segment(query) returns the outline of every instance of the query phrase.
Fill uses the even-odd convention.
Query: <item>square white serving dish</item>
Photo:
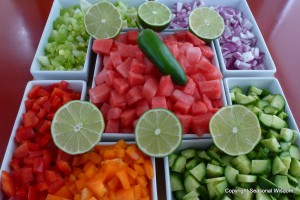
[[[185,149],[190,148],[194,148],[204,150],[208,149],[213,143],[212,139],[196,139],[194,140],[183,140],[181,144],[176,150],[175,152],[179,152]],[[169,200],[175,200],[175,198],[174,198],[171,190],[170,175],[170,171],[169,166],[168,157],[164,157],[164,167],[166,187],[166,199]]]
[[[276,72],[276,68],[269,51],[262,35],[254,17],[248,5],[246,0],[232,0],[228,1],[214,0],[202,0],[206,6],[212,7],[221,6],[230,6],[241,11],[242,11],[244,17],[245,17],[253,23],[252,31],[257,38],[258,39],[256,45],[261,51],[265,53],[264,60],[264,64],[267,70],[227,70],[224,61],[222,54],[220,45],[219,40],[214,40],[215,45],[218,56],[220,67],[224,77],[244,77],[242,76],[251,77],[268,77],[273,76]],[[178,1],[172,0],[157,0],[166,5],[170,8]],[[192,0],[181,0],[180,2],[186,3],[187,2],[192,2]],[[166,29],[166,31],[183,30],[181,29]]]
[[[229,78],[225,78],[224,81],[225,91],[227,99],[227,103],[228,105],[232,105],[232,103],[230,97],[230,91],[233,87],[238,86],[242,88],[244,93],[245,93],[250,85],[257,87],[262,89],[262,88],[266,89],[272,93],[273,94],[281,94],[285,99],[286,103],[284,111],[287,113],[288,117],[287,119],[288,127],[295,130],[299,132],[296,122],[294,118],[291,110],[286,99],[283,91],[279,82],[277,78],[271,77],[231,77]]]
[[[2,163],[0,173],[0,175],[2,170],[10,171],[10,162],[12,159],[13,154],[17,144],[15,140],[16,131],[21,124],[22,122],[22,114],[25,113],[25,103],[24,103],[28,98],[27,96],[30,90],[36,85],[47,86],[60,82],[59,80],[34,80],[28,82],[25,89],[16,118],[11,134]],[[86,82],[81,80],[66,80],[69,84],[68,88],[81,93],[80,99],[85,101],[86,97],[86,93],[87,89]],[[0,199],[3,199],[3,192],[1,188],[0,191]],[[0,183],[1,181],[1,175],[0,177]]]
[[[116,141],[122,139],[129,141],[135,140],[134,139],[134,134],[132,133],[103,133],[101,141]],[[101,55],[97,55],[94,72],[93,77],[92,85],[91,88],[95,87],[95,83],[94,79],[96,76],[101,70],[103,66],[102,65],[102,57]],[[220,69],[214,44],[215,43],[211,42],[210,45],[215,54],[214,58],[212,59],[212,63],[218,68]],[[222,93],[222,97],[221,99],[223,103],[223,105],[227,105],[226,96],[224,91],[224,87],[223,80],[219,80],[221,81]],[[195,139],[200,138],[200,137],[195,134],[184,134],[183,137],[183,139]],[[168,35],[175,33],[173,32],[161,32],[162,37],[164,37]],[[206,134],[204,134],[201,138],[211,138],[210,134],[208,133]]]

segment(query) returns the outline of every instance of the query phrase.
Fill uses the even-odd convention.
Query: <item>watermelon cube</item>
[[[108,112],[111,106],[107,103],[103,103],[100,109],[104,118],[106,118]]]
[[[113,64],[111,59],[110,56],[104,55],[103,60],[103,68],[108,70],[112,70],[113,68]]]
[[[195,99],[193,96],[186,94],[180,90],[176,89],[175,89],[172,94],[172,98],[177,101],[181,101],[191,106],[194,103]]]
[[[136,112],[138,117],[139,117],[145,112],[150,109],[149,105],[145,99],[143,99],[141,100],[136,103]]]
[[[173,33],[172,35],[168,35],[165,39],[164,37],[164,42],[169,48],[169,45],[176,44],[177,44],[177,40],[175,36],[174,35]]]
[[[206,45],[200,45],[200,48],[202,52],[203,56],[204,56],[209,59],[212,59],[214,57],[214,53],[211,47]]]
[[[117,91],[119,95],[121,95],[125,94],[128,90],[130,86],[126,79],[120,78],[116,78],[118,79],[115,79],[113,83],[114,85],[115,90]]]
[[[107,70],[108,69],[103,69],[95,76],[94,80],[96,85],[99,85],[105,83],[105,78]]]
[[[188,114],[189,111],[191,107],[191,105],[181,101],[177,101],[174,106],[173,108],[174,112],[178,112],[182,114]]]
[[[223,103],[221,99],[215,99],[210,102],[212,102],[212,106],[215,108],[221,108],[223,105]]]
[[[205,76],[204,77],[203,73],[199,72],[196,73],[189,76],[194,80],[195,83],[200,82],[206,81]]]
[[[157,96],[171,96],[171,95],[174,90],[174,86],[170,75],[166,75],[168,76],[162,76],[160,79],[160,80],[157,92]]]
[[[176,32],[173,34],[176,39],[177,40],[181,42],[185,42],[186,40],[186,31],[179,31],[181,32]]]
[[[186,31],[186,41],[190,42],[194,45],[196,46],[200,46],[201,44],[205,44],[205,43],[204,41],[200,39],[192,33],[190,31]]]
[[[129,74],[130,67],[132,60],[131,56],[130,58],[129,56],[128,58],[116,67],[116,71],[124,78],[128,78],[128,74]]]
[[[112,107],[117,107],[123,109],[126,105],[126,99],[124,95],[120,95],[116,90],[112,90],[111,93],[110,97],[109,102]]]
[[[208,112],[208,110],[205,104],[206,103],[204,103],[201,101],[195,101],[195,102],[192,106],[190,113],[193,115],[203,114]]]
[[[137,44],[136,39],[137,41],[138,31],[136,30],[131,30],[133,31],[129,31],[126,33],[127,37],[127,43],[130,44],[136,45]]]
[[[214,70],[214,68],[217,68],[211,63],[212,62],[205,57],[203,55],[200,60],[194,64],[195,67],[203,72],[210,72]]]
[[[128,105],[131,105],[138,101],[142,99],[143,97],[141,93],[142,91],[141,92],[141,87],[137,86],[136,86],[132,88],[131,88],[126,95],[126,100]]]
[[[210,120],[214,113],[208,112],[207,113],[199,115],[193,117],[191,124],[191,130],[199,136],[201,137],[204,134],[209,133],[209,124]]]
[[[156,96],[152,98],[152,108],[161,108],[168,109],[166,99],[166,97],[162,96]]]
[[[90,96],[91,102],[96,104],[97,103],[101,103],[105,102],[109,99],[110,95],[110,91],[111,89],[108,85],[104,84],[102,84],[97,86],[96,86],[93,88],[89,90],[89,94]]]
[[[213,108],[211,100],[204,94],[203,95],[203,102],[206,106],[209,112],[210,111],[213,109]]]
[[[193,79],[192,78],[188,78],[187,84],[183,87],[182,91],[186,94],[190,95],[194,95],[196,89],[196,85]]]
[[[158,81],[154,78],[150,76],[149,76],[145,82],[145,83],[142,90],[142,96],[147,99],[151,99],[156,95],[158,88]]]
[[[110,108],[108,111],[106,119],[108,120],[113,119],[119,119],[120,115],[122,112],[123,111],[119,108],[115,107],[114,108]]]
[[[122,63],[122,60],[120,54],[116,51],[111,51],[110,54],[110,59],[114,67],[115,68]]]
[[[201,93],[206,95],[209,99],[220,99],[222,94],[221,89],[221,85],[220,80],[211,80],[209,81],[199,82],[198,85]]]
[[[185,134],[188,133],[190,128],[193,117],[194,116],[189,115],[185,115],[176,113],[176,115],[180,121],[183,129],[183,133]]]
[[[122,127],[126,127],[133,126],[134,119],[135,120],[137,119],[136,110],[134,109],[127,109],[125,110],[124,110],[120,116],[121,123]]]
[[[189,61],[192,64],[196,63],[200,60],[202,56],[202,52],[200,48],[198,47],[192,47],[188,48],[185,52],[186,59],[187,57]]]
[[[109,121],[108,119],[105,127],[105,132],[108,133],[119,133],[120,127],[120,123],[119,119],[110,119]]]
[[[202,74],[204,75],[206,80],[219,80],[223,78],[223,76],[220,70],[220,68],[219,70],[216,66],[212,71],[204,73]]]
[[[113,39],[97,39],[93,41],[93,45],[92,48],[95,53],[100,54],[104,54],[109,55],[110,52],[113,44]]]
[[[167,44],[167,46],[170,51],[175,58],[178,58],[179,54],[179,50],[178,45],[177,43],[173,43],[171,44]]]
[[[136,54],[136,52],[140,50],[138,46],[136,45],[132,45],[128,44],[128,45],[120,43],[117,48],[118,53],[120,54],[121,58],[129,58],[127,57],[135,58]]]
[[[114,43],[118,46],[120,44],[127,44],[128,43],[127,40],[127,35],[125,34],[120,34],[114,39]]]
[[[133,88],[133,86],[141,85],[145,83],[145,77],[141,74],[136,73],[131,71],[129,71],[128,79],[130,84]]]
[[[145,64],[144,64],[138,60],[134,58],[133,58],[131,63],[130,70],[132,72],[142,74],[145,72],[146,68]]]
[[[113,87],[114,80],[118,78],[121,78],[121,76],[116,72],[112,70],[107,70],[105,77],[105,82],[109,87]]]

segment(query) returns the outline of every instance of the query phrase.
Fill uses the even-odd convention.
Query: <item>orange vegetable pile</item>
[[[98,199],[107,200],[151,200],[151,180],[153,179],[154,173],[153,167],[150,158],[142,153],[135,144],[127,144],[124,140],[120,140],[113,145],[107,146],[100,145],[95,147],[92,151],[73,157],[72,170],[63,187],[54,194],[48,194],[47,200],[62,200],[66,199],[83,200],[94,200]]]

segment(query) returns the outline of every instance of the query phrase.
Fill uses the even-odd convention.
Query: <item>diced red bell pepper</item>
[[[26,128],[22,129],[18,129],[15,136],[17,141],[18,142],[22,142],[30,139],[34,137],[34,132],[32,128]]]
[[[30,128],[34,127],[38,124],[39,120],[36,116],[35,113],[28,111],[28,112],[23,114],[23,124],[25,128]]]
[[[57,160],[56,163],[56,165],[61,172],[65,175],[69,175],[72,171],[72,169],[68,162],[67,162],[63,160]]]
[[[14,157],[18,158],[22,158],[30,153],[29,152],[28,144],[29,143],[25,142],[23,143],[15,149],[14,153]]]
[[[37,97],[38,92],[41,88],[41,86],[39,85],[34,85],[31,90],[30,90],[28,94],[28,98],[33,99]]]
[[[16,189],[13,177],[11,174],[3,170],[1,174],[1,185],[2,189],[7,196],[10,197],[15,196],[16,192]]]

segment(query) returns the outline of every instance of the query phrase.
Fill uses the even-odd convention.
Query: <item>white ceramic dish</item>
[[[124,139],[125,140],[130,141],[134,140],[134,134],[132,133],[103,133],[102,137],[102,141],[116,141],[120,139]],[[94,79],[99,72],[101,71],[102,67],[102,57],[101,55],[97,55],[94,72],[92,84],[91,88],[95,87],[95,83]],[[220,68],[219,65],[218,59],[217,59],[215,47],[213,42],[211,42],[211,46],[215,54],[214,59],[213,57],[212,63],[218,68]],[[223,105],[227,105],[226,96],[224,90],[224,85],[222,80],[221,79],[222,94],[222,99]],[[191,139],[200,138],[200,137],[195,134],[184,134],[183,139]],[[173,34],[173,32],[162,32],[161,34],[163,37],[167,35]],[[201,138],[209,138],[211,137],[210,134],[204,134]]]
[[[285,111],[286,112],[288,116],[287,120],[288,126],[289,128],[297,130],[299,133],[299,130],[296,123],[291,110],[286,99],[283,91],[278,80],[276,78],[272,77],[232,77],[230,78],[225,78],[224,81],[225,91],[227,99],[227,103],[228,105],[232,105],[232,103],[230,97],[230,91],[233,87],[238,86],[240,86],[246,93],[246,91],[250,85],[252,85],[259,88],[263,88],[268,90],[269,91],[274,94],[280,94],[284,96],[286,103],[284,112]]]
[[[51,85],[51,84],[61,82],[57,80],[35,80],[33,81],[29,81],[26,86],[21,102],[19,109],[11,134],[6,150],[2,163],[1,168],[0,175],[2,170],[10,171],[10,167],[9,166],[10,162],[12,159],[13,153],[16,146],[15,136],[17,128],[21,125],[22,121],[22,114],[25,113],[25,103],[24,103],[28,98],[27,96],[30,90],[36,85],[46,86]],[[86,96],[86,83],[85,81],[77,80],[66,80],[69,84],[68,88],[81,93],[81,97],[80,98],[81,100],[85,100]],[[0,199],[3,199],[3,192],[1,188],[0,191]],[[1,175],[0,178],[1,180]]]
[[[222,54],[220,45],[218,40],[214,41],[216,49],[218,56],[220,67],[224,77],[268,77],[273,76],[276,72],[276,68],[269,51],[263,37],[257,24],[248,5],[246,0],[232,0],[228,1],[214,0],[202,0],[206,6],[214,7],[219,6],[230,6],[242,11],[244,17],[245,17],[253,23],[253,27],[252,30],[254,34],[258,39],[256,46],[263,52],[265,53],[264,60],[264,64],[267,70],[227,70],[224,61]],[[178,1],[174,0],[156,0],[161,2],[171,8]],[[180,2],[186,3],[187,2],[192,2],[192,0],[181,0]],[[181,29],[166,29],[166,31],[183,30]]]

